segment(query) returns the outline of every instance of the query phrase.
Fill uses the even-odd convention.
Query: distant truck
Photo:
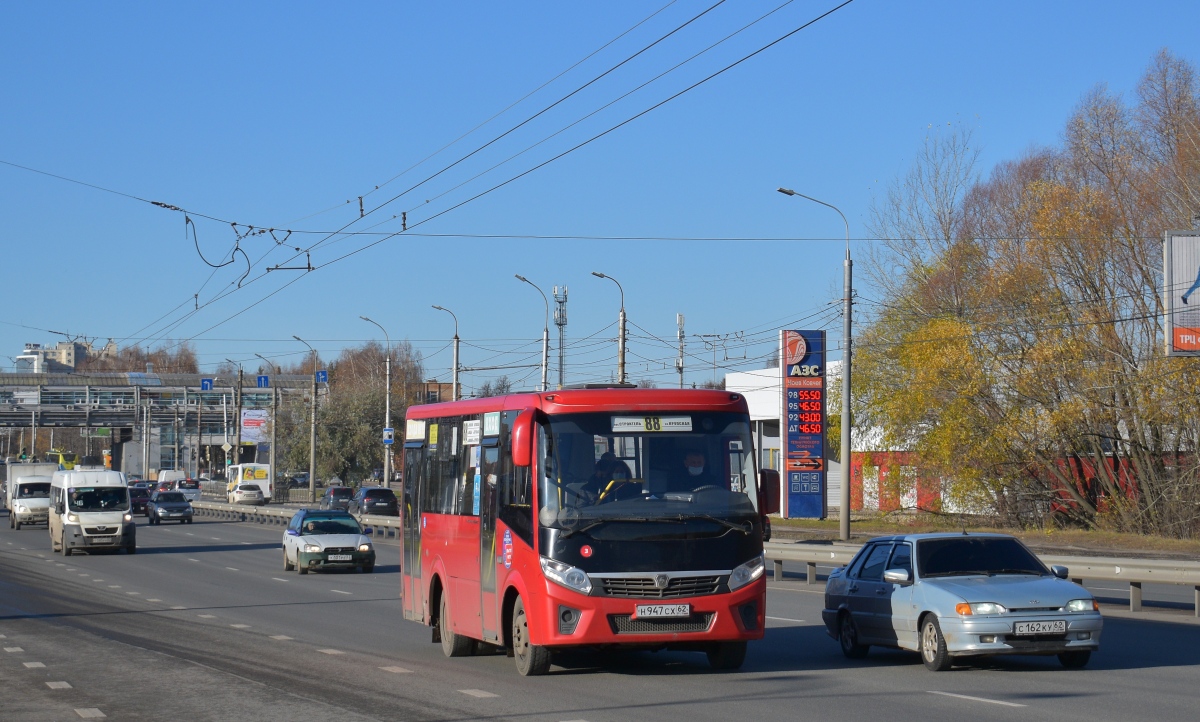
[[[18,475],[14,476],[5,489],[6,506],[9,510],[10,529],[20,530],[23,525],[48,523],[48,518],[51,476],[31,474],[25,469]],[[25,466],[49,466],[45,464],[30,464]]]
[[[17,482],[20,478],[36,476],[43,477],[48,477],[58,470],[58,464],[38,462],[32,463],[11,463],[7,464],[7,480],[4,486],[4,493],[1,500],[5,509],[13,510],[12,501],[17,495]]]

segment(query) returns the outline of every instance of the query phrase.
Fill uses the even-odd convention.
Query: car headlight
[[[765,568],[765,557],[761,554],[735,568],[731,573],[729,578],[728,587],[732,591],[742,587],[758,579],[763,575]]]
[[[125,512],[123,519],[127,522],[132,521],[132,517],[133,518],[131,513],[127,512],[126,514]]]
[[[981,603],[961,603],[957,604],[955,609],[957,613],[964,616],[977,615],[991,615],[1004,614],[1008,611],[1004,606],[997,603],[985,602]]]
[[[314,544],[304,544],[304,552],[320,552],[321,550],[320,545]]]
[[[79,519],[77,514],[73,513],[67,513],[67,521],[73,523],[78,522]]]
[[[16,507],[16,511],[22,513],[28,513],[28,509],[25,505],[19,504]]]
[[[543,572],[547,578],[564,587],[583,594],[590,594],[592,587],[590,579],[584,571],[568,564],[541,556],[540,561]]]
[[[1077,599],[1069,601],[1065,607],[1066,611],[1071,612],[1078,612],[1099,611],[1099,606],[1097,601],[1093,598],[1087,599]]]
[[[369,552],[371,549],[371,545],[368,543],[363,543],[358,546],[358,552]]]

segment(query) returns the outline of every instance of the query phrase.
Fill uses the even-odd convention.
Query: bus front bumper
[[[63,543],[64,549],[99,549],[128,548],[136,546],[136,524],[132,522],[126,522],[118,526],[96,527],[90,525],[70,524],[63,524]]]
[[[713,642],[762,639],[764,633],[766,581],[761,578],[733,592],[702,596],[670,599],[643,599],[579,594],[548,581],[539,614],[529,620],[537,628],[530,633],[536,644],[553,647],[607,645],[686,648],[691,645],[701,646]],[[673,617],[638,617],[638,605],[673,605],[688,605],[688,615]]]

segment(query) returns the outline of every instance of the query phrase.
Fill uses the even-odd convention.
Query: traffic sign
[[[317,370],[315,373],[316,383],[328,383],[328,375],[327,370]]]
[[[269,388],[270,386],[269,375],[257,375],[257,388]]]
[[[214,384],[214,378],[201,378],[201,391],[212,391]]]
[[[394,428],[383,428],[383,445],[392,445],[394,442]]]
[[[223,451],[228,452],[232,450],[233,446],[227,442],[226,442],[221,447]]]

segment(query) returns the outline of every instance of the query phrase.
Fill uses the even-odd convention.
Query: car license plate
[[[352,559],[352,555],[348,554],[332,554],[328,555],[328,561],[349,561]]]
[[[1014,624],[1013,635],[1061,634],[1065,633],[1067,628],[1067,624],[1065,620],[1053,620],[1051,621],[1021,622]]]
[[[689,617],[691,614],[690,604],[684,604],[660,605],[653,604],[636,605],[634,618],[638,619],[657,618],[666,618]]]
[[[117,537],[109,536],[94,536],[89,538],[89,543],[95,545],[113,544],[116,538]]]

